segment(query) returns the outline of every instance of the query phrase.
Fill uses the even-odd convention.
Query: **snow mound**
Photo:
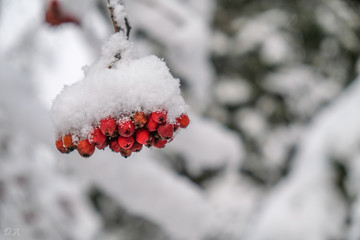
[[[174,78],[170,73],[164,61],[155,56],[149,56],[138,59],[134,59],[132,45],[127,41],[125,36],[121,33],[116,33],[109,38],[102,49],[102,56],[99,61],[88,67],[84,68],[85,72],[85,78],[81,81],[77,82],[70,86],[65,86],[61,93],[57,96],[53,103],[51,111],[51,115],[57,133],[70,133],[79,134],[85,138],[93,126],[102,119],[110,115],[118,119],[138,111],[149,113],[160,110],[166,110],[168,115],[168,122],[174,122],[176,118],[186,111],[186,105],[181,95],[179,80]]]

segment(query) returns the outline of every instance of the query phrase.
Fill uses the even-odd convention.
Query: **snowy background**
[[[298,1],[276,0],[124,0],[132,28],[130,40],[134,42],[138,58],[154,54],[165,60],[172,74],[181,80],[182,94],[189,106],[190,126],[184,130],[164,149],[146,149],[126,160],[111,151],[97,151],[90,159],[83,159],[76,154],[62,155],[55,149],[55,130],[48,113],[52,102],[63,87],[83,79],[83,67],[99,59],[102,42],[113,32],[105,0],[59,0],[63,11],[79,20],[80,26],[69,23],[54,28],[44,22],[47,0],[0,0],[0,239],[41,240],[289,240],[360,240],[360,12],[357,1],[331,0]]]

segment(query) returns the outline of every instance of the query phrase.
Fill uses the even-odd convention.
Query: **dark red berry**
[[[142,148],[143,145],[137,142],[136,141],[130,149],[132,152],[140,152]]]
[[[160,125],[157,130],[157,131],[161,138],[166,139],[170,139],[173,135],[174,128],[173,124],[167,123],[168,124]]]
[[[154,143],[151,145],[157,148],[164,148],[167,142],[167,140],[157,139],[156,139]]]
[[[104,149],[108,146],[109,142],[107,139],[106,139],[104,143],[101,145],[96,145],[96,148],[100,149],[98,150],[103,150]]]
[[[129,149],[120,149],[120,154],[125,158],[129,157],[131,155],[132,151]]]
[[[109,148],[114,152],[120,152],[121,147],[120,146],[118,142],[118,139],[116,138],[112,138],[109,142]]]

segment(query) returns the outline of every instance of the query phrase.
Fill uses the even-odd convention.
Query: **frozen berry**
[[[151,117],[156,123],[161,124],[165,123],[167,119],[167,115],[166,111],[156,111],[151,114]]]
[[[148,122],[146,124],[146,128],[147,128],[149,132],[153,132],[156,131],[156,130],[158,126],[158,124],[152,119],[154,118],[149,118]]]
[[[170,139],[173,135],[173,133],[174,129],[173,124],[167,123],[168,124],[160,125],[157,130],[157,131],[161,138],[166,139]]]
[[[134,136],[126,137],[119,136],[118,138],[118,142],[121,148],[126,149],[130,149],[133,145],[135,141],[133,137]]]
[[[133,116],[134,123],[136,128],[140,128],[144,127],[148,120],[148,118],[144,112],[136,112]]]
[[[91,133],[89,138],[89,142],[95,145],[95,146],[99,146],[103,145],[106,141],[107,139],[105,135],[103,134],[99,128],[95,128],[92,133]]]
[[[189,124],[190,122],[189,118],[186,114],[182,114],[181,116],[176,119],[177,124],[182,128],[186,128]]]
[[[63,144],[62,137],[59,137],[56,141],[56,146],[58,150],[62,153],[69,153],[69,151],[67,151]]]
[[[95,150],[95,146],[88,141],[88,139],[84,139],[79,142],[77,146],[77,149],[79,153],[82,157],[89,157],[93,154]]]
[[[104,149],[108,146],[109,142],[107,139],[106,139],[103,144],[100,145],[96,145],[96,148],[100,149],[98,150],[103,150]]]
[[[123,119],[125,120],[121,120],[118,125],[118,132],[120,136],[127,137],[131,136],[134,132],[135,130],[135,126],[133,122],[129,119],[127,120]]]
[[[140,152],[142,148],[143,145],[137,142],[136,141],[130,149],[132,152]]]
[[[72,151],[76,149],[76,145],[73,143],[72,136],[71,134],[68,134],[64,136],[63,139],[63,144],[67,151],[71,152]]]
[[[157,148],[164,148],[167,142],[167,140],[157,139],[156,139],[154,143],[152,145]]]
[[[143,128],[139,129],[138,129],[135,134],[135,138],[138,143],[142,144],[146,144],[146,142],[150,140],[152,138],[149,131],[147,129]]]
[[[120,152],[121,147],[120,146],[118,142],[118,139],[116,138],[112,138],[109,142],[109,148],[114,152]]]
[[[116,124],[117,126],[115,119],[110,116],[106,118],[101,120],[100,123],[100,129],[102,133],[106,136],[113,136],[114,133],[116,129]]]
[[[129,149],[120,149],[120,154],[125,158],[129,157],[131,155],[132,151]]]

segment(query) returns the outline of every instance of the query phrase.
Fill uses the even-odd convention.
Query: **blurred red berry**
[[[105,149],[108,145],[109,143],[110,142],[106,139],[104,143],[100,145],[96,145],[96,148],[100,149],[98,150],[102,150]]]
[[[152,119],[154,118],[149,118],[148,122],[146,124],[146,128],[147,128],[149,132],[153,132],[156,131],[156,130],[158,126],[158,124]]]
[[[118,142],[118,139],[116,138],[112,138],[109,142],[109,148],[114,152],[120,152],[121,147],[120,146]]]
[[[56,141],[56,146],[59,152],[64,153],[62,154],[66,153],[69,153],[69,151],[67,151],[63,144],[62,137],[59,137]]]
[[[100,129],[102,133],[106,136],[113,136],[115,131],[116,131],[117,124],[115,119],[110,116],[106,118],[101,120],[100,123]]]
[[[176,119],[177,124],[182,128],[186,128],[189,125],[190,121],[189,117],[185,114],[182,114],[181,116]]]
[[[147,115],[143,112],[136,112],[133,116],[133,117],[135,128],[143,128],[147,122],[148,120],[148,119]]]
[[[93,154],[95,150],[95,146],[88,141],[88,139],[84,139],[79,142],[77,146],[77,149],[79,153],[82,157],[89,157]]]
[[[80,25],[80,23],[78,19],[74,17],[67,14],[65,14],[61,11],[60,4],[57,0],[51,0],[48,5],[46,11],[45,16],[45,20],[49,25],[56,26],[60,25],[64,23],[73,23],[77,25]]]
[[[67,151],[71,152],[72,151],[76,149],[76,145],[73,143],[72,136],[71,134],[68,134],[64,136],[63,139],[63,144]]]
[[[126,137],[119,136],[118,138],[118,142],[121,148],[126,149],[130,149],[133,145],[135,141],[133,137],[134,136]]]
[[[156,111],[151,114],[151,117],[156,123],[161,124],[165,123],[167,119],[167,115],[166,111]]]
[[[135,132],[135,138],[138,143],[143,144],[147,144],[145,143],[151,139],[149,138],[152,138],[149,131],[147,129],[143,128],[139,129]]]
[[[149,148],[150,147],[154,144],[155,140],[155,138],[151,137],[150,137],[146,143],[144,145]]]
[[[100,128],[94,128],[93,132],[90,135],[89,142],[95,145],[95,146],[99,146],[103,145],[106,141],[107,139],[105,135],[101,132]]]
[[[120,149],[120,154],[125,158],[129,157],[131,155],[132,151],[129,149]]]
[[[173,124],[167,123],[168,124],[160,125],[157,130],[157,131],[160,137],[164,139],[169,139],[173,136],[174,128]]]
[[[118,132],[120,136],[127,137],[131,136],[134,132],[135,130],[135,126],[133,122],[129,119],[130,120],[121,120],[118,125]]]
[[[143,145],[137,142],[134,142],[133,146],[129,149],[133,152],[140,152],[143,146]]]
[[[157,148],[164,148],[167,142],[167,140],[157,139],[156,139],[154,143],[151,145]]]

